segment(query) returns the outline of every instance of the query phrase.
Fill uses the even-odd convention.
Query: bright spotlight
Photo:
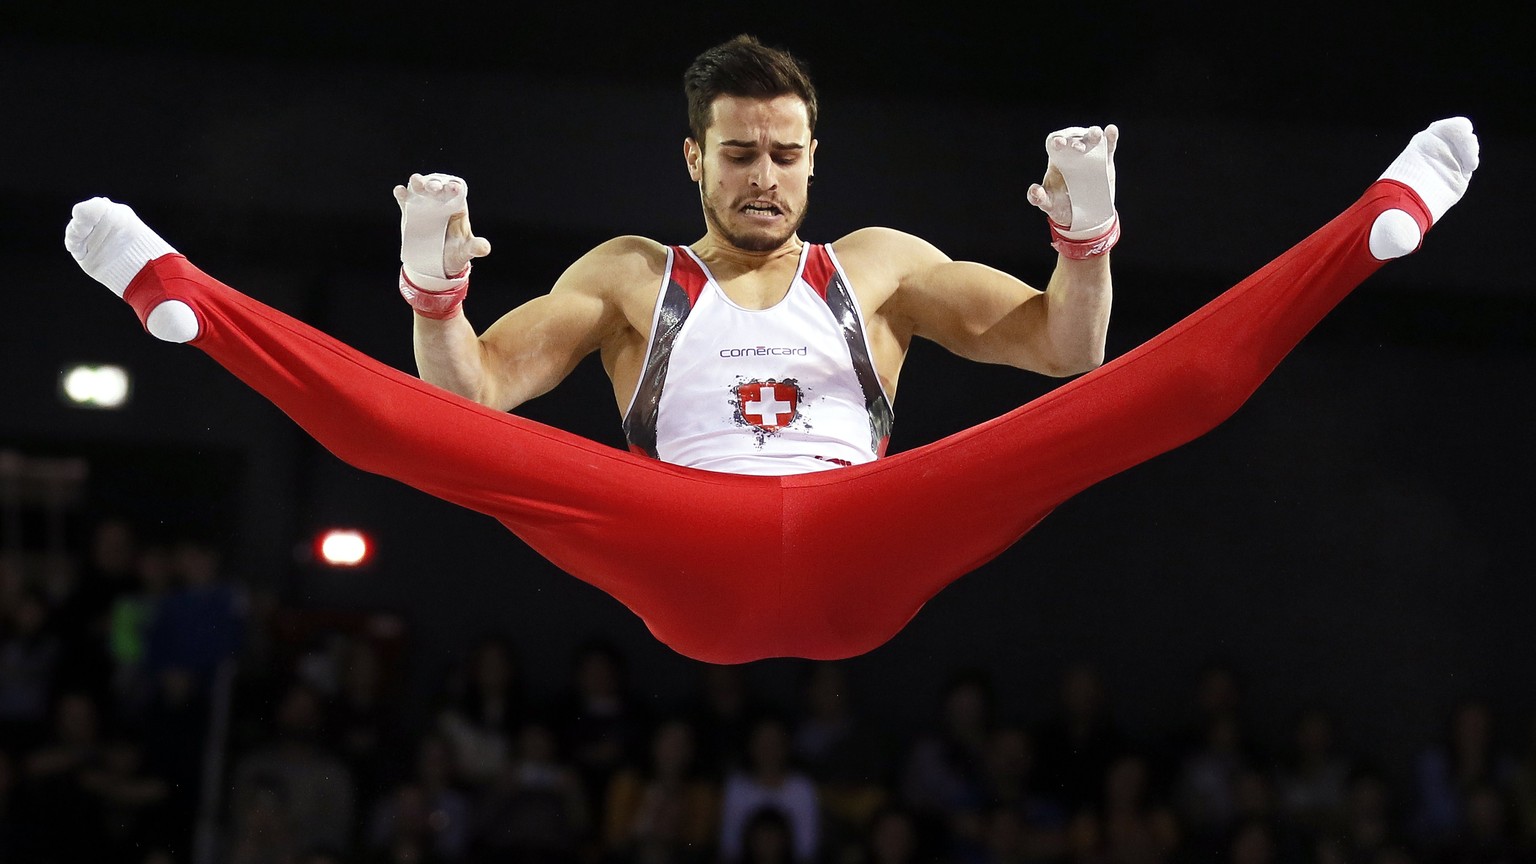
[[[373,545],[367,535],[360,531],[348,529],[330,529],[321,533],[317,539],[316,546],[319,560],[329,566],[341,568],[357,567],[365,564],[372,555]]]
[[[81,364],[62,370],[60,378],[61,395],[67,403],[78,407],[108,409],[120,408],[126,403],[131,391],[131,379],[126,369],[113,365],[89,365]]]

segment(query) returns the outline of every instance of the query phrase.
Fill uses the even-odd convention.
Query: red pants
[[[277,405],[341,460],[494,517],[556,565],[615,597],[642,618],[656,637],[683,655],[720,664],[780,656],[833,659],[865,653],[888,641],[938,590],[1007,549],[1057,505],[1092,484],[1210,431],[1237,409],[1296,344],[1334,305],[1381,264],[1366,249],[1371,224],[1386,208],[1404,209],[1428,230],[1429,213],[1407,186],[1383,180],[1325,227],[1150,342],[1002,417],[928,445],[860,466],[782,477],[733,476],[661,463],[471,402],[382,364],[212,279],[175,254],[155,260],[137,276],[126,295],[142,316],[162,299],[182,299],[200,316],[201,334],[193,343]]]

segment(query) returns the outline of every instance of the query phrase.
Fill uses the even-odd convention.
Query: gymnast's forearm
[[[414,314],[413,345],[418,374],[422,380],[482,404],[489,404],[486,382],[484,347],[467,318],[461,312],[448,318],[436,319],[419,314]]]
[[[1097,368],[1104,362],[1112,296],[1112,282],[1108,254],[1078,260],[1061,256],[1043,295],[1034,302],[1044,302],[1044,332],[1049,354],[1064,374],[1077,374]]]

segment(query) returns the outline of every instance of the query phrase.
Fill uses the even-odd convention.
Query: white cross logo
[[[767,427],[777,427],[781,425],[778,421],[778,415],[785,413],[791,413],[793,409],[793,403],[788,401],[782,401],[778,399],[776,386],[769,384],[759,386],[759,396],[758,400],[745,403],[743,407],[743,415],[760,415],[759,425]]]

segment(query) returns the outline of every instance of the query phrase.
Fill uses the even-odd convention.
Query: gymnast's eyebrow
[[[720,141],[719,146],[746,148],[750,149],[758,147],[756,141],[730,139]],[[805,145],[798,142],[774,142],[771,149],[782,150],[803,150]]]

